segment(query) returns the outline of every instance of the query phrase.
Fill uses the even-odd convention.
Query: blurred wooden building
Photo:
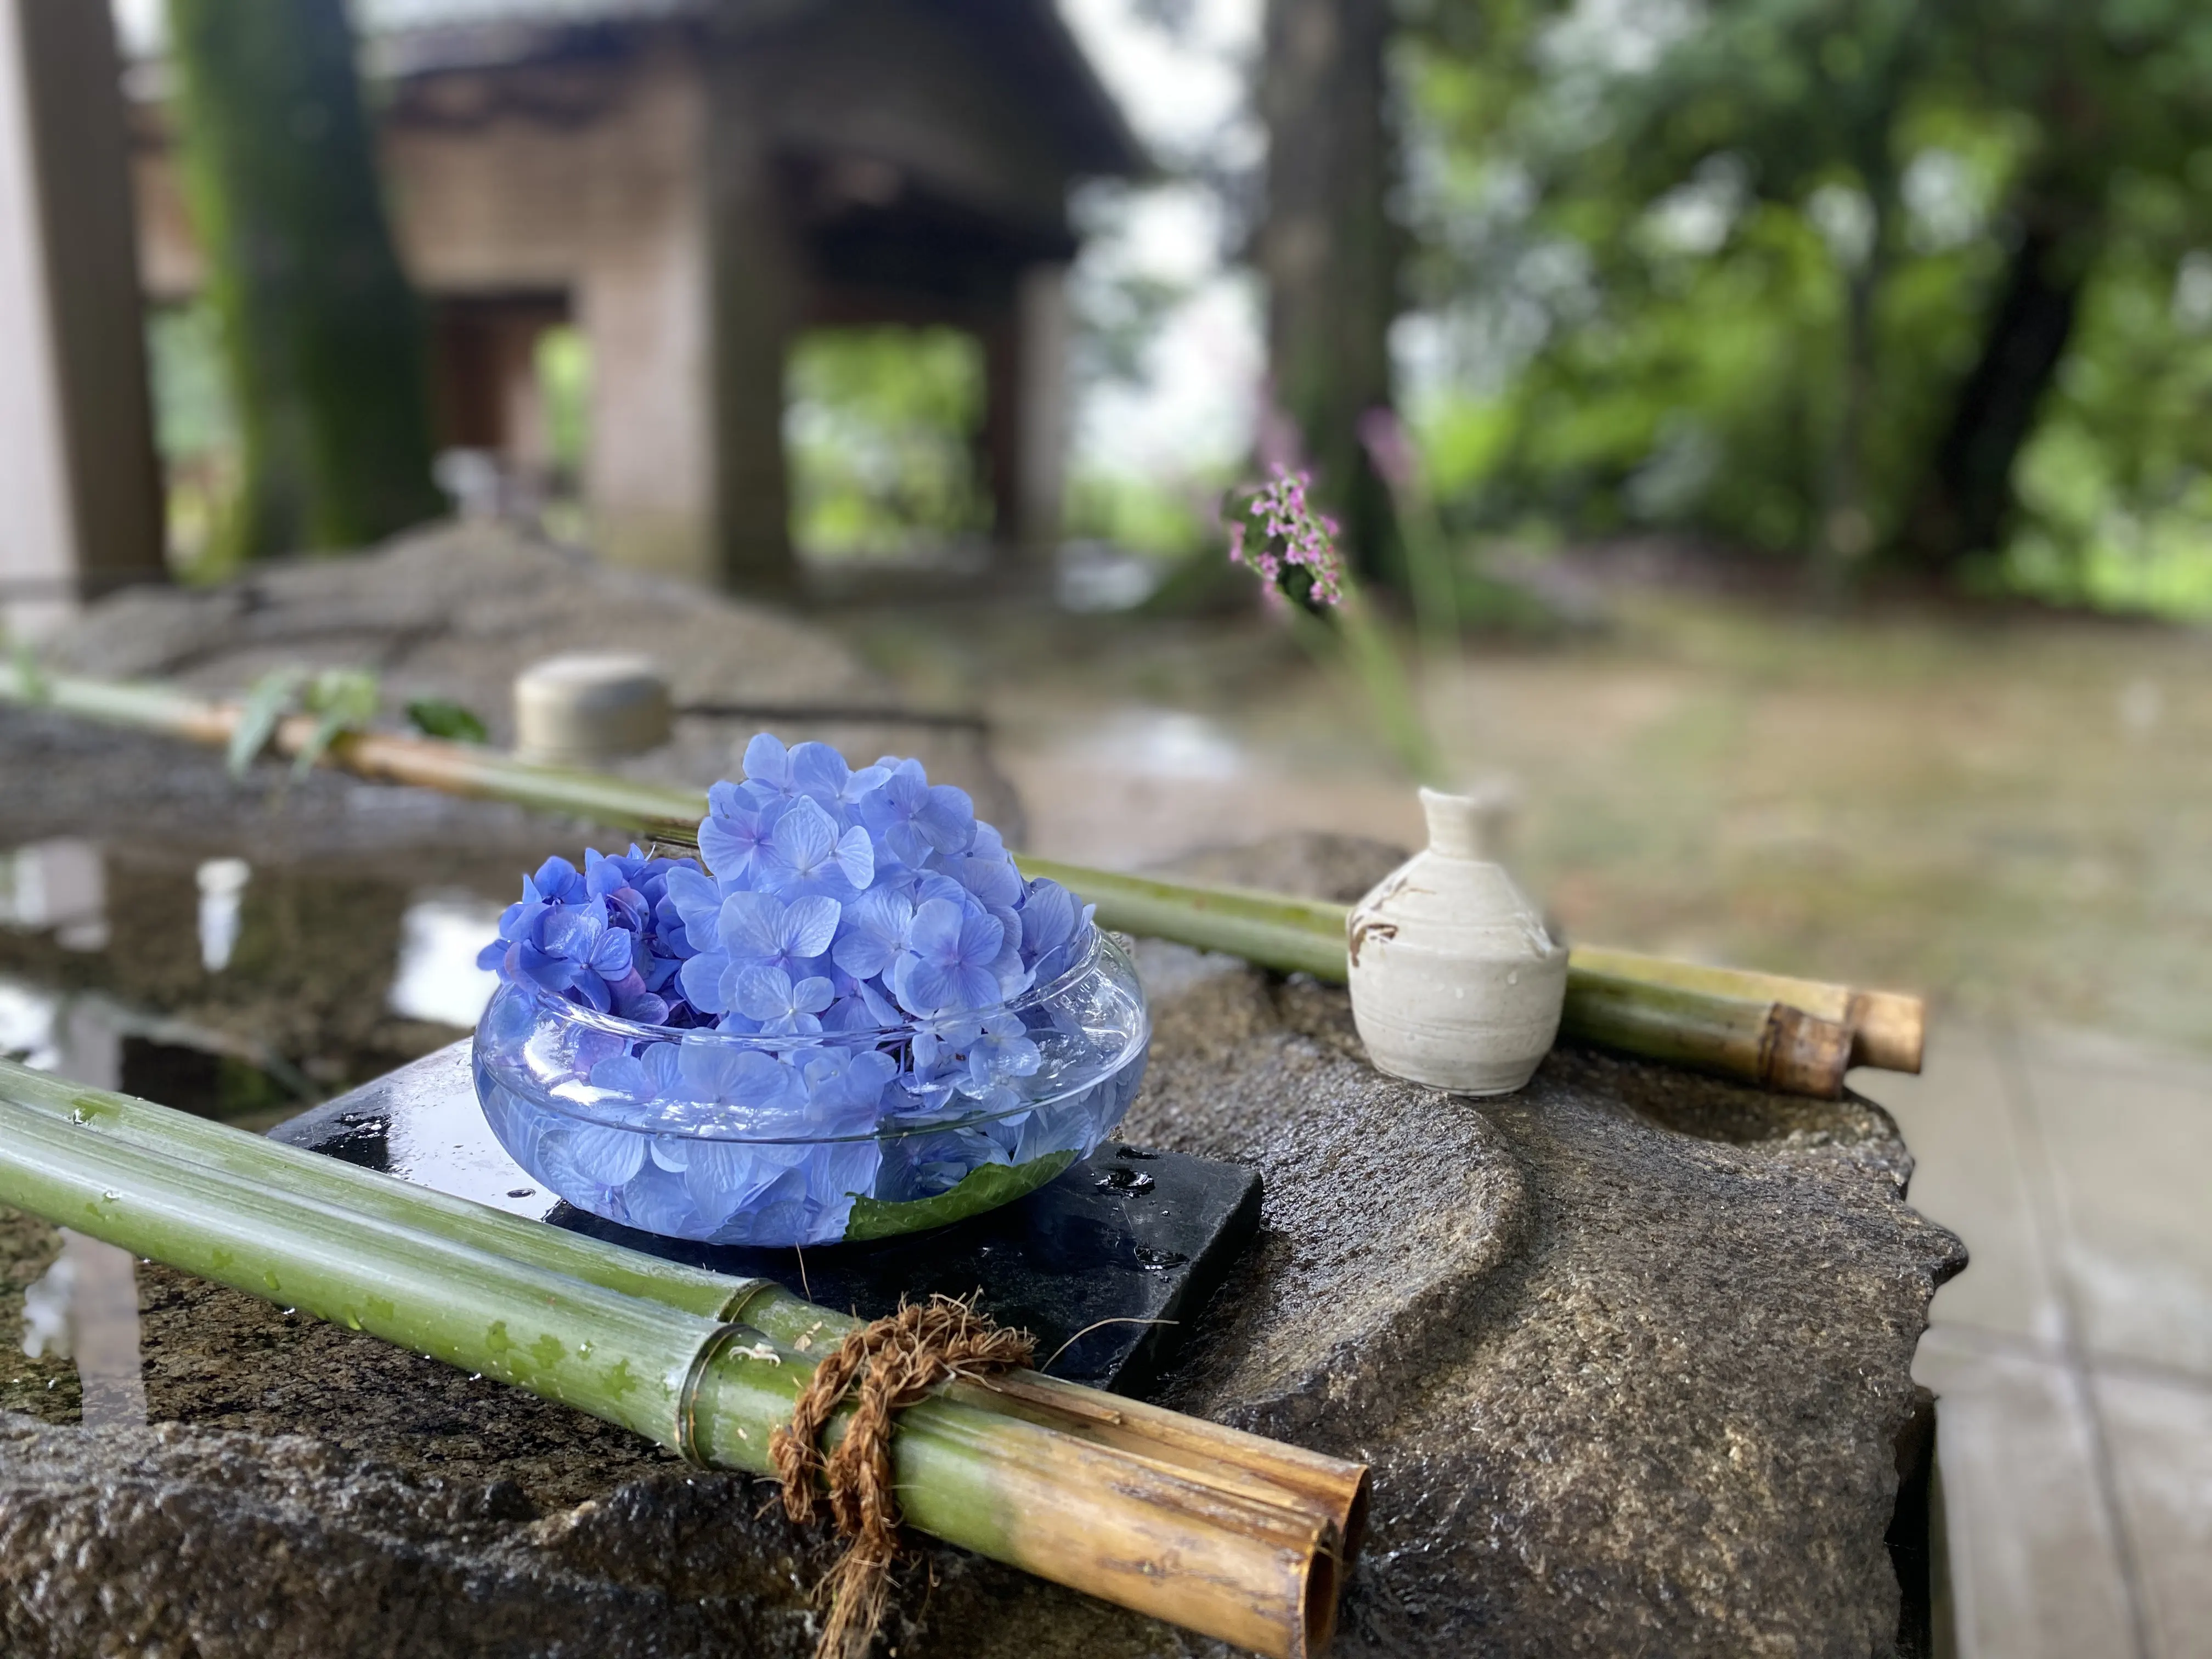
[[[404,259],[431,307],[445,437],[528,470],[546,454],[533,349],[544,328],[573,320],[589,343],[591,436],[582,487],[595,543],[616,561],[757,592],[792,582],[782,430],[784,352],[799,329],[879,322],[956,325],[981,341],[988,391],[984,443],[997,544],[1035,549],[1057,534],[1065,439],[1065,271],[1078,244],[1066,210],[1072,184],[1139,170],[1139,149],[1049,0],[365,0],[356,5],[381,122],[386,178]],[[144,284],[156,300],[189,296],[201,275],[170,149],[156,63],[142,70],[135,161]]]

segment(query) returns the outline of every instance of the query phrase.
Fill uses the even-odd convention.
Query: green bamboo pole
[[[1826,1033],[1784,1021],[1779,1039],[1804,1051],[1802,1065],[1756,1060],[1766,1049],[1715,1035],[1772,1020],[1759,1010],[1775,1004],[1844,1024],[1856,1040],[1857,1062],[1917,1070],[1921,1012],[1917,999],[1695,967],[1624,952],[1576,951],[1561,1029],[1565,1036],[1771,1085],[1775,1076],[1825,1077]],[[1097,921],[1108,928],[1235,954],[1261,966],[1340,984],[1346,981],[1346,905],[1244,890],[1193,885],[1017,854],[1024,874],[1055,878],[1097,905]],[[686,842],[705,809],[704,793],[530,763],[471,745],[376,733],[343,733],[329,747],[322,763],[374,778],[511,802]],[[227,743],[237,711],[171,689],[42,675],[21,661],[0,675],[0,698],[213,744]],[[314,722],[301,716],[281,723],[273,744],[279,753],[296,754],[313,736]]]
[[[1024,876],[1056,880],[1097,906],[1097,921],[1109,929],[1225,952],[1283,972],[1305,971],[1329,982],[1342,983],[1346,979],[1346,906],[1237,889],[1199,886],[1016,854]]]
[[[760,1328],[682,1312],[395,1221],[146,1147],[18,1100],[27,1068],[0,1061],[0,1200],[181,1270],[362,1331],[602,1417],[703,1462],[768,1474],[769,1444],[825,1346],[778,1342]],[[907,1522],[946,1540],[1120,1603],[1285,1659],[1318,1646],[1333,1622],[1341,1532],[1325,1514],[1260,1482],[1239,1492],[1126,1450],[943,1395],[900,1415],[891,1445],[895,1480]],[[842,1416],[824,1437],[833,1445],[844,1430]]]
[[[685,1382],[701,1345],[718,1325],[374,1217],[142,1148],[14,1103],[16,1066],[9,1066],[0,1107],[0,1201],[191,1273],[584,1409],[667,1444],[678,1443]]]
[[[715,1321],[764,1316],[770,1291],[784,1295],[768,1280],[735,1278],[669,1261],[503,1212],[131,1096],[97,1090],[0,1059],[0,1100],[147,1152],[183,1159],[234,1178],[283,1188],[303,1199],[348,1210],[546,1269],[611,1291]],[[775,1322],[796,1334],[821,1313],[793,1297],[798,1310]],[[833,1315],[839,1336],[851,1322],[844,1315]]]
[[[594,1286],[720,1322],[743,1322],[777,1343],[819,1355],[862,1322],[795,1297],[770,1279],[733,1277],[684,1265],[507,1212],[127,1095],[94,1089],[0,1060],[0,1102],[155,1155],[536,1267]],[[1354,1537],[1365,1483],[1332,1461],[1230,1429],[1155,1410],[1052,1378],[1029,1375],[994,1385],[962,1384],[954,1392],[964,1402],[992,1414],[1010,1415],[1200,1473],[1210,1484],[1312,1510],[1346,1537]]]
[[[497,750],[434,739],[375,732],[345,732],[331,744],[320,763],[379,781],[413,784],[650,832],[662,828],[691,832],[706,810],[706,793],[528,762]],[[234,705],[212,702],[169,687],[43,674],[20,659],[0,671],[0,700],[212,744],[227,744],[240,712]],[[270,745],[281,756],[298,755],[314,733],[315,721],[301,715],[281,722]]]

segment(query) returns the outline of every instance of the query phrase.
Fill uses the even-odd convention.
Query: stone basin
[[[1382,1077],[1364,1062],[1341,992],[1149,944],[1139,957],[1158,1023],[1150,1072],[1123,1137],[1252,1167],[1265,1183],[1260,1231],[1151,1393],[1175,1407],[1373,1463],[1372,1526],[1344,1596],[1339,1655],[1872,1655],[1925,1651],[1927,1405],[1908,1370],[1935,1288],[1964,1264],[1962,1247],[1907,1204],[1910,1154],[1879,1106],[1784,1097],[1571,1048],[1554,1053],[1520,1096],[1467,1103]],[[625,1431],[240,1294],[143,1263],[135,1271],[137,1364],[124,1388],[51,1352],[0,1364],[0,1651],[10,1656],[143,1654],[167,1659],[805,1656],[813,1644],[809,1593],[834,1548],[781,1519],[760,1482],[696,1471]],[[183,874],[110,848],[106,947],[10,934],[1,967],[64,988],[96,984],[142,1012],[184,1010],[204,1033],[264,1032],[328,1091],[434,1048],[456,1033],[385,1008],[406,884],[574,841],[576,831],[513,811],[319,775],[278,794],[236,790],[210,755],[0,710],[0,776],[39,776],[39,790],[0,790],[0,842],[125,830],[173,842]],[[430,543],[394,550],[382,583],[344,564],[270,574],[243,599],[143,595],[102,608],[70,647],[85,672],[161,672],[229,690],[274,660],[383,661],[394,687],[490,701],[499,670],[572,641],[606,592],[526,547],[455,558]],[[950,1549],[921,1547],[884,1644],[903,1659],[1118,1659],[1224,1653],[1214,1644]],[[716,616],[700,624],[723,651],[678,697],[737,702],[789,683],[821,699],[876,693],[819,641]],[[1190,874],[1352,897],[1396,855],[1311,838],[1212,854]],[[219,851],[256,860],[236,963],[209,975],[191,941],[191,859]],[[61,1238],[43,1223],[0,1212],[0,1330],[21,1330],[27,1289],[49,1292]],[[703,717],[655,767],[720,764],[731,732]],[[179,942],[162,947],[144,919],[166,904]],[[979,749],[971,786],[993,787]]]
[[[1901,1462],[1923,1412],[1908,1369],[1934,1288],[1964,1262],[1960,1245],[1906,1204],[1910,1159],[1887,1115],[1867,1102],[1784,1098],[1587,1052],[1557,1052],[1520,1097],[1469,1103],[1381,1078],[1362,1059],[1341,993],[1167,947],[1146,947],[1159,1035],[1130,1135],[1255,1166],[1266,1182],[1262,1231],[1157,1396],[1184,1408],[1374,1464],[1373,1526],[1345,1598],[1339,1654],[1890,1653],[1905,1612],[1889,1538]],[[73,1387],[23,1370],[0,1426],[0,1612],[11,1655],[806,1654],[812,1637],[805,1591],[829,1558],[823,1541],[763,1511],[767,1486],[692,1470],[625,1431],[350,1333],[151,1266],[138,1270],[147,1428],[75,1428]],[[1158,1656],[1221,1652],[1215,1645],[946,1548],[923,1547],[888,1639],[902,1656]],[[0,1236],[19,1288],[53,1252],[51,1231],[19,1218]]]

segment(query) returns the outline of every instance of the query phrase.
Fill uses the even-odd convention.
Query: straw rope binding
[[[864,1659],[887,1609],[890,1569],[901,1551],[890,1446],[894,1415],[953,1376],[979,1377],[1031,1364],[1035,1346],[1027,1333],[1000,1328],[978,1312],[974,1302],[939,1295],[854,1330],[822,1361],[794,1406],[791,1425],[775,1431],[769,1446],[787,1514],[796,1522],[813,1520],[823,1486],[833,1521],[848,1546],[816,1594],[828,1604],[815,1659]],[[849,1394],[857,1394],[857,1408],[834,1449],[824,1457],[817,1444],[822,1431]]]

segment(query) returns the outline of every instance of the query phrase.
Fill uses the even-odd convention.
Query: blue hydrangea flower
[[[748,783],[774,795],[809,798],[832,810],[855,801],[881,783],[888,773],[884,763],[854,770],[832,746],[817,742],[805,742],[787,749],[769,733],[760,733],[749,741],[743,763]]]
[[[901,1009],[878,989],[873,979],[855,976],[838,968],[830,975],[836,999],[822,1018],[824,1030],[835,1031],[881,1031],[900,1025],[904,1018]]]
[[[709,792],[710,813],[699,825],[698,838],[702,856],[725,881],[741,881],[749,876],[762,841],[789,803],[773,796],[765,800],[727,781],[716,783]]]
[[[897,1075],[898,1063],[890,1056],[875,1049],[830,1048],[807,1061],[802,1068],[811,1108],[825,1136],[861,1135],[872,1131],[880,1117],[884,1091]]]
[[[1000,985],[994,967],[1006,938],[1001,922],[981,908],[964,909],[949,900],[933,899],[918,908],[908,933],[907,948],[891,970],[891,984],[899,1002],[911,1012],[925,1015],[982,1008],[1000,1000]]]
[[[854,903],[844,907],[841,929],[832,953],[837,966],[860,980],[874,980],[890,969],[906,951],[915,912],[915,904],[901,893],[885,887],[870,891]]]
[[[1019,1016],[1004,1015],[984,1021],[979,1035],[969,1043],[966,1056],[968,1078],[960,1086],[963,1092],[975,1097],[1005,1084],[1008,1079],[1034,1076],[1042,1064],[1042,1054]]]
[[[1090,1120],[1126,1100],[1027,1106],[1052,1049],[1083,1036],[1043,1012],[1007,1012],[1010,1000],[1082,961],[1096,936],[1091,911],[1056,883],[1024,880],[998,835],[960,789],[931,785],[919,763],[890,756],[856,770],[830,746],[759,735],[746,746],[743,780],[715,784],[699,833],[701,860],[586,852],[582,868],[553,857],[529,876],[480,960],[533,995],[495,997],[486,1030],[530,1023],[535,996],[556,995],[649,1027],[719,1028],[659,1042],[599,1029],[578,1034],[566,1073],[615,1109],[683,1127],[647,1134],[566,1120],[538,1137],[549,1169],[608,1195],[605,1212],[644,1226],[728,1243],[841,1237],[855,1194],[909,1198],[948,1189],[982,1163],[1018,1163],[1097,1139]]]
[[[751,967],[738,970],[731,1000],[733,1012],[755,1023],[762,1036],[802,1036],[819,1034],[823,1028],[820,1016],[831,1006],[836,995],[830,979],[817,975],[795,981],[783,968]]]
[[[1042,879],[1031,883],[1021,909],[1023,956],[1034,972],[1036,982],[1047,985],[1074,965],[1089,943],[1095,906],[1080,906],[1073,895],[1058,883]]]
[[[951,786],[931,786],[919,761],[892,761],[888,757],[878,765],[888,770],[883,781],[859,799],[856,810],[861,823],[899,860],[918,868],[933,853],[956,854],[967,850],[975,837],[975,823],[972,801],[966,793]]]
[[[548,907],[535,920],[534,927],[513,948],[518,974],[551,992],[567,994],[602,1012],[613,1007],[612,982],[627,980],[635,974],[635,935],[608,923],[604,902],[595,900],[586,905]]]
[[[533,874],[525,878],[525,900],[556,904],[580,904],[590,896],[583,878],[574,865],[560,856],[549,857]]]
[[[715,879],[695,869],[679,868],[668,872],[663,898],[657,911],[665,939],[669,933],[672,915],[674,930],[683,937],[682,954],[690,955],[718,947],[720,914],[724,893]]]
[[[715,921],[716,946],[686,959],[678,977],[689,1002],[704,1012],[727,1013],[733,1010],[737,974],[746,968],[775,967],[788,973],[803,972],[830,950],[842,912],[836,901],[823,897],[802,897],[788,904],[770,894],[742,890],[728,894],[720,902]]]
[[[830,811],[811,797],[802,796],[789,803],[763,835],[753,858],[752,881],[757,889],[788,899],[815,897],[843,901],[854,898],[868,888],[874,874],[874,848],[867,831],[858,825],[842,829]]]

